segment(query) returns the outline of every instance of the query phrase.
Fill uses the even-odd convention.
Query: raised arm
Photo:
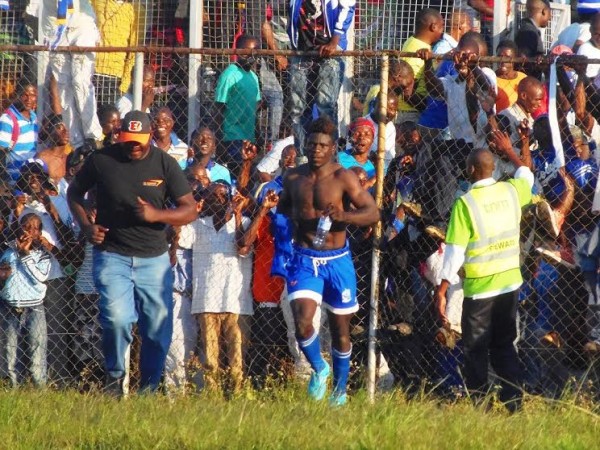
[[[271,24],[268,20],[265,20],[261,27],[261,34],[263,39],[267,46],[271,50],[279,50],[276,42]],[[274,59],[276,63],[277,68],[282,71],[286,70],[288,66],[288,61],[286,57],[282,55],[275,55]]]
[[[417,56],[425,61],[423,74],[427,90],[430,96],[436,98],[444,98],[444,88],[443,84],[439,78],[435,75],[433,67],[433,59],[432,61],[433,54],[430,50],[426,49],[421,49],[417,51]]]
[[[253,219],[249,227],[242,235],[239,243],[240,247],[249,247],[253,245],[258,235],[258,229],[262,221],[271,209],[278,205],[278,197],[274,190],[269,190],[266,194],[261,204],[256,211]]]

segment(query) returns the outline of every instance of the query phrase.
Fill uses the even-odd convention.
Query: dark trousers
[[[501,385],[500,400],[506,403],[509,409],[519,409],[522,395],[520,387],[521,381],[521,372],[517,352],[513,344],[517,336],[517,325],[516,316],[518,300],[518,290],[486,299],[479,299],[465,298],[463,304],[462,325],[464,352],[464,374],[467,388],[476,399],[486,394],[488,387],[488,362],[490,362],[499,379]]]

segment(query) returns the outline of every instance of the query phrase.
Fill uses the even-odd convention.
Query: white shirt
[[[580,46],[577,52],[578,55],[582,55],[587,57],[590,59],[600,59],[600,49],[596,48],[592,43],[588,41]],[[587,78],[594,79],[600,72],[600,64],[588,64],[586,71]]]
[[[394,123],[391,121],[386,124],[384,165],[386,170],[392,160],[396,155],[396,129]],[[379,124],[375,122],[369,113],[365,118],[370,121],[374,125],[375,129],[375,133],[373,143],[370,150],[373,153],[377,153],[378,143],[378,138]]]
[[[274,142],[272,149],[265,154],[257,166],[257,171],[276,176],[278,171],[282,153],[286,147],[294,144],[294,137],[292,135]]]
[[[251,286],[252,270],[252,258],[243,258],[238,255],[235,236],[235,218],[233,217],[217,232],[213,226],[213,216],[199,218],[193,223],[192,264],[192,314],[205,313],[230,313],[251,315],[253,311]],[[243,218],[242,225],[246,229],[251,221],[247,218]]]
[[[470,143],[475,147],[487,147],[485,128],[488,121],[486,114],[480,106],[477,121],[477,133],[473,128],[470,122],[465,96],[466,84],[464,81],[458,81],[457,76],[446,76],[440,79],[443,84],[445,100],[448,105],[448,117],[449,129],[453,139],[463,139],[466,143]],[[482,70],[495,92],[497,91],[496,75],[490,68],[482,68]]]
[[[56,209],[63,224],[72,229],[76,235],[80,232],[80,227],[74,219],[68,204],[67,196],[67,192],[69,184],[63,177],[57,184],[58,190],[58,195],[49,197],[51,201]]]
[[[586,42],[591,39],[590,28],[590,23],[572,23],[560,32],[558,36],[556,41],[552,44],[552,48],[553,48],[559,45],[564,45],[572,49],[573,49],[577,41]]]
[[[450,34],[444,33],[442,37],[433,47],[432,52],[435,54],[445,54],[457,47],[458,43]]]

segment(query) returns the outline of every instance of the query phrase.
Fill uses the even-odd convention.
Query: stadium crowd
[[[360,383],[360,369],[365,367],[371,283],[379,283],[381,321],[378,332],[378,387],[418,387],[427,380],[443,391],[461,388],[462,345],[461,341],[462,275],[450,280],[446,309],[437,315],[433,293],[442,280],[446,233],[453,202],[470,189],[465,161],[473,149],[488,148],[494,153],[494,178],[499,181],[513,177],[521,165],[531,170],[533,202],[523,210],[521,229],[521,265],[524,281],[520,288],[517,348],[523,372],[522,386],[529,392],[559,396],[569,377],[600,354],[600,250],[598,165],[600,134],[600,64],[587,64],[587,58],[600,58],[600,3],[588,2],[578,10],[578,19],[560,34],[547,54],[540,34],[550,21],[550,6],[542,0],[527,0],[527,13],[513,41],[504,39],[494,48],[489,47],[489,26],[475,31],[471,14],[455,8],[446,17],[431,7],[416,12],[414,33],[401,47],[418,57],[391,59],[385,116],[380,113],[380,85],[374,84],[364,98],[353,98],[353,119],[346,136],[338,136],[337,163],[354,172],[363,189],[374,196],[379,123],[385,125],[382,265],[379,280],[371,280],[372,227],[349,227],[349,243],[357,276],[358,311],[351,324],[355,373],[351,383]],[[354,0],[298,0],[290,2],[289,36],[292,49],[319,51],[321,57],[269,57],[239,56],[220,73],[214,91],[214,104],[186,143],[183,119],[167,106],[156,105],[156,71],[150,61],[144,66],[141,109],[151,120],[151,145],[173,157],[187,178],[198,216],[191,224],[166,226],[173,283],[172,335],[160,342],[164,349],[164,386],[176,392],[190,386],[239,391],[248,379],[257,389],[285,374],[308,378],[311,369],[300,347],[285,282],[291,244],[290,223],[276,210],[286,172],[305,162],[306,133],[314,120],[325,115],[337,122],[338,97],[344,76],[342,58],[328,55],[347,48],[347,34],[356,14]],[[36,116],[37,86],[24,76],[13,101],[0,118],[0,146],[3,150],[0,280],[1,355],[2,375],[18,386],[28,374],[36,385],[67,385],[105,379],[98,305],[98,280],[93,279],[94,249],[69,205],[68,188],[91,155],[121,143],[122,133],[131,132],[133,108],[132,53],[65,54],[51,51],[47,79],[50,109],[43,118]],[[50,49],[65,45],[131,45],[137,41],[137,21],[131,2],[108,0],[57,1],[44,0],[44,32]],[[234,41],[237,49],[278,48],[267,13],[257,36],[243,34]],[[125,392],[139,351],[130,341],[123,356],[126,367],[120,389]],[[314,317],[313,327],[328,337],[326,304]],[[94,190],[85,197],[85,211],[91,224],[98,214]],[[258,111],[267,110],[267,138],[257,137]],[[505,58],[493,67],[478,58],[493,55]],[[517,56],[537,58],[535,63],[515,62]],[[120,32],[102,33],[109,22]],[[436,60],[433,55],[450,54],[450,59]],[[322,346],[333,354],[329,337]]]

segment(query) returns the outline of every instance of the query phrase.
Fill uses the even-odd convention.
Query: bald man
[[[444,100],[448,106],[447,115],[448,127],[453,139],[444,141],[444,145],[448,147],[447,154],[450,155],[452,164],[458,172],[463,172],[466,158],[472,149],[486,146],[486,128],[488,120],[487,116],[495,101],[496,77],[491,69],[478,67],[477,58],[481,53],[478,41],[468,32],[461,39],[453,57],[453,73],[438,78],[433,70],[431,51],[423,50],[417,52],[425,62],[424,77],[429,94],[432,98]]]
[[[472,17],[464,10],[460,9],[456,9],[452,11],[449,19],[448,32],[443,34],[442,38],[433,46],[433,53],[438,54],[445,54],[454,49],[458,44],[458,42],[463,35],[472,30]]]
[[[497,151],[504,151],[507,157],[517,168],[516,177],[505,182],[497,182],[492,176],[494,169],[494,156],[488,149],[474,149],[467,159],[467,171],[472,183],[470,190],[454,202],[446,236],[446,247],[440,282],[435,295],[437,309],[443,327],[450,329],[446,312],[446,293],[450,284],[458,282],[458,270],[464,267],[465,277],[463,281],[464,297],[462,319],[462,337],[464,349],[464,365],[463,372],[467,388],[472,399],[477,402],[485,398],[488,392],[488,359],[499,378],[502,387],[499,398],[511,412],[520,409],[522,394],[519,388],[521,377],[518,357],[513,343],[517,336],[516,316],[518,300],[518,292],[523,280],[520,269],[520,251],[519,244],[521,208],[531,202],[532,173],[520,160],[509,145],[504,144],[509,137],[496,129],[492,142]]]
[[[543,105],[544,95],[544,87],[542,82],[533,77],[529,76],[520,81],[517,89],[518,93],[518,97],[517,102],[510,107],[502,111],[498,115],[498,119],[506,130],[510,132],[510,138],[514,149],[517,154],[522,157],[523,162],[531,168],[531,164],[530,159],[526,152],[531,149],[528,144],[526,149],[519,133],[519,127],[526,131],[532,135],[534,118],[531,115]],[[515,169],[511,163],[501,158],[497,157],[494,178],[500,179],[504,176],[513,176]]]

